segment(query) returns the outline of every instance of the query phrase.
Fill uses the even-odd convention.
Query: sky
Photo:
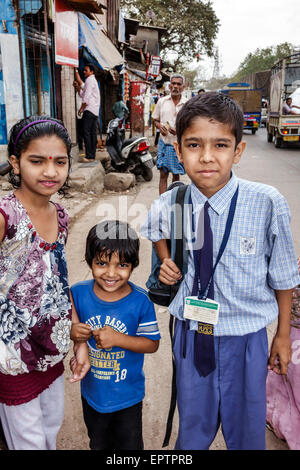
[[[300,47],[300,0],[212,0],[212,4],[215,12],[220,21],[219,32],[216,41],[219,51],[221,75],[230,76],[237,70],[239,65],[250,52],[254,52],[258,48],[263,48],[285,42],[289,42],[296,46]],[[213,69],[213,60],[205,60],[203,64],[210,79]]]

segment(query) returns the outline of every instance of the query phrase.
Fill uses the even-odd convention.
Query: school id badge
[[[184,318],[195,321],[212,325],[218,324],[220,304],[214,300],[210,299],[200,299],[196,296],[189,296],[185,298],[184,311]]]

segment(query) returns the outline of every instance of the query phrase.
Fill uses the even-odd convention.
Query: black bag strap
[[[178,268],[182,271],[183,263],[183,238],[184,216],[184,202],[187,185],[179,185],[176,196],[176,206],[175,225],[174,229],[177,234],[179,230],[181,231],[180,236],[175,238],[175,252],[174,261]],[[166,427],[166,431],[162,447],[168,446],[171,434],[174,415],[176,407],[177,394],[176,383],[176,369],[173,351],[173,344],[174,316],[170,314],[169,327],[169,332],[171,341],[172,353],[172,380],[171,397],[169,410]],[[172,290],[172,297],[174,298],[178,290],[178,284],[176,290]],[[177,223],[181,220],[180,224]]]
[[[171,342],[172,354],[172,374],[171,395],[170,404],[168,416],[167,420],[166,429],[165,435],[162,447],[168,446],[172,430],[173,420],[174,415],[176,407],[177,396],[176,379],[176,367],[173,352],[173,338],[174,316],[170,314],[169,326],[169,330]]]
[[[175,204],[175,215],[174,226],[172,229],[172,235],[175,236],[175,250],[174,261],[178,268],[182,271],[183,265],[183,247],[184,243],[183,239],[184,215],[184,204],[186,191],[189,186],[182,184],[179,185],[176,193]],[[171,302],[177,294],[180,284],[179,283],[172,286],[170,286],[171,290]]]
[[[176,209],[175,224],[176,222],[175,231],[175,235],[178,235],[175,239],[175,254],[174,261],[180,270],[182,270],[183,264],[183,238],[184,216],[184,200],[187,187],[186,185],[182,185],[178,187],[176,198]],[[178,222],[180,219],[182,223],[178,224]]]

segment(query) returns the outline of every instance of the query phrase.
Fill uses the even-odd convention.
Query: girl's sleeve
[[[59,226],[63,228],[65,232],[66,240],[67,242],[68,235],[69,219],[69,215],[66,209],[59,204],[56,203],[57,215],[58,213]]]

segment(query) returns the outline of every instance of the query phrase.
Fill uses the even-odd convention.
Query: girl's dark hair
[[[139,246],[140,244],[137,233],[126,223],[118,220],[110,220],[108,221],[104,221],[92,227],[89,232],[87,237],[86,244],[85,259],[90,268],[93,261],[97,256],[100,258],[104,255],[109,257],[110,260],[113,253],[118,253],[121,261],[132,264],[132,269],[137,267],[139,263]]]
[[[176,131],[178,144],[181,145],[182,136],[186,129],[191,126],[193,120],[198,117],[212,118],[215,120],[228,125],[236,140],[236,146],[239,144],[242,138],[244,117],[243,116],[243,112],[238,103],[225,94],[216,92],[206,92],[196,96],[187,101],[178,113],[176,121]]]
[[[66,147],[68,156],[69,170],[68,176],[64,184],[57,193],[61,194],[65,194],[69,188],[69,178],[71,163],[71,140],[67,131],[61,121],[46,115],[38,116],[40,115],[33,115],[20,120],[11,128],[10,133],[8,147],[8,159],[13,154],[19,161],[22,153],[26,150],[32,140],[46,136],[56,135],[58,137],[63,141]],[[9,180],[14,188],[19,188],[21,184],[21,175],[15,175],[11,168],[9,175]],[[48,122],[38,122],[26,128],[21,134],[20,133],[22,129],[23,129],[29,124],[35,121],[46,121]]]

